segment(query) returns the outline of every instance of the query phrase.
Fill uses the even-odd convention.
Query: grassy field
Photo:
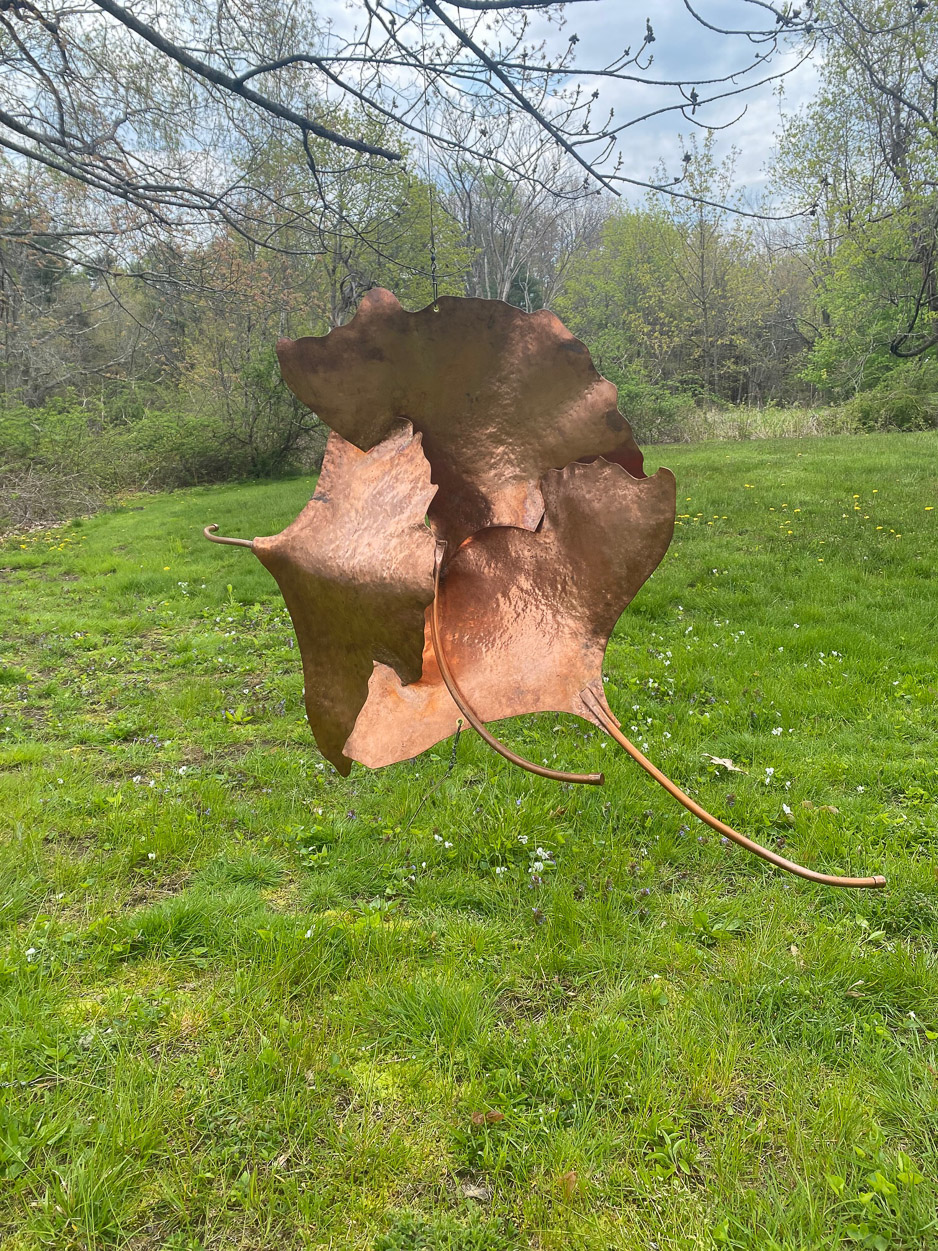
[[[660,455],[678,474],[680,523],[669,555],[622,620],[607,654],[608,700],[646,753],[715,813],[754,837],[819,870],[887,874],[886,892],[829,891],[776,872],[700,826],[584,722],[549,715],[503,724],[503,736],[525,754],[571,769],[605,768],[606,788],[565,789],[515,771],[468,733],[431,754],[381,772],[342,779],[319,757],[302,717],[300,661],[276,586],[249,552],[205,544],[202,524],[247,536],[280,530],[309,497],[309,480],[141,497],[118,511],[6,544],[0,553],[2,664],[0,671],[0,1248],[238,1249],[367,1248],[379,1251],[683,1248],[930,1248],[938,1245],[938,738],[938,435],[880,435],[670,448]]]

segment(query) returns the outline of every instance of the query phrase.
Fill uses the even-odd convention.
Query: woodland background
[[[682,198],[652,192],[631,203],[584,187],[582,173],[523,112],[490,119],[498,134],[498,160],[436,145],[431,153],[389,120],[315,101],[334,126],[405,153],[400,163],[325,163],[310,140],[308,167],[298,165],[289,125],[275,120],[221,127],[228,181],[245,185],[238,216],[177,218],[164,230],[52,168],[0,154],[0,528],[23,528],[92,509],[115,493],[284,474],[317,467],[326,431],[281,385],[273,348],[278,337],[324,333],[350,319],[362,294],[374,285],[389,286],[410,309],[429,303],[431,234],[441,293],[504,299],[528,310],[550,307],[589,345],[598,368],[620,389],[620,405],[643,442],[796,433],[930,428],[938,422],[938,233],[937,22],[927,4],[916,5],[915,22],[897,21],[908,5],[866,3],[878,40],[830,39],[819,62],[816,98],[784,119],[767,152],[769,178],[757,201],[736,186],[733,151],[699,127],[683,138]],[[152,147],[184,148],[192,139],[172,126],[183,110],[175,77],[143,72],[114,38],[96,52],[115,80],[134,81],[135,107],[150,118]],[[448,119],[436,104],[437,129],[464,125],[459,109]],[[90,223],[84,231],[55,229],[62,216]],[[289,67],[276,88],[287,99],[292,91]],[[244,13],[262,26],[271,16],[249,6]],[[309,212],[312,197],[329,211]]]

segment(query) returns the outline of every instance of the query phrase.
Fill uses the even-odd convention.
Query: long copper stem
[[[451,697],[468,722],[491,748],[515,765],[537,775],[562,782],[597,785],[603,785],[604,774],[578,774],[562,772],[538,765],[519,756],[493,736],[468,704],[456,681],[445,656],[441,640],[438,611],[440,574],[443,554],[442,545],[438,548],[435,568],[434,597],[430,614],[431,637],[435,655],[443,680]]]
[[[217,534],[218,524],[212,524],[205,527],[203,531],[204,537],[215,543],[253,548],[253,540],[222,536]]]
[[[872,877],[856,878],[818,873],[797,864],[758,844],[719,821],[688,796],[673,782],[650,762],[624,735],[589,689],[583,692],[584,700],[609,734],[646,772],[686,808],[715,831],[776,866],[808,880],[830,886],[856,888],[880,888],[886,885],[885,877],[878,875]]]

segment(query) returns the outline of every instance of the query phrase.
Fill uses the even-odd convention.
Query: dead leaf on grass
[[[471,1118],[472,1124],[477,1127],[486,1124],[495,1124],[500,1122],[505,1119],[505,1114],[496,1110],[492,1110],[485,1112],[476,1112],[472,1113]]]
[[[464,1197],[481,1202],[489,1202],[491,1198],[491,1190],[487,1187],[483,1185],[468,1181],[462,1182],[462,1192]]]
[[[748,771],[738,766],[729,758],[721,758],[705,753],[706,758],[712,763],[722,767],[728,771],[744,774],[748,773]]]

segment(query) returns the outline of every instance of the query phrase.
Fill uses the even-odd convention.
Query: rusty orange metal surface
[[[509,525],[535,530],[544,514],[539,483],[543,473],[585,458],[602,456],[620,463],[635,477],[643,476],[642,457],[626,419],[618,412],[616,387],[599,375],[585,346],[548,310],[528,314],[501,301],[440,297],[438,304],[414,313],[405,311],[390,291],[369,291],[351,322],[323,336],[280,341],[277,348],[284,380],[298,398],[342,436],[363,449],[374,446],[403,418],[420,432],[438,492],[428,511],[435,533],[453,547],[482,528]]]

